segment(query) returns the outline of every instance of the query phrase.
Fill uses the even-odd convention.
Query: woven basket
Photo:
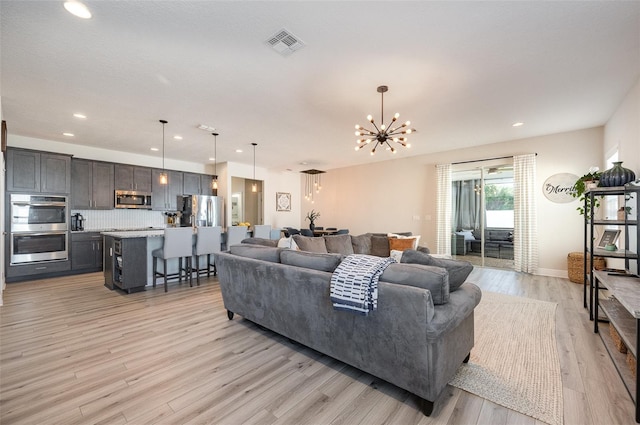
[[[568,276],[570,281],[575,283],[582,284],[584,283],[584,254],[581,252],[573,252],[568,254],[567,260]],[[604,257],[594,257],[594,269],[599,270],[606,268],[606,263]],[[591,269],[589,258],[587,258],[587,270]]]
[[[617,331],[612,325],[609,325],[609,332],[612,339],[616,348],[619,352],[624,354],[627,353],[627,348],[618,332]]]
[[[635,378],[636,374],[636,359],[630,351],[627,352],[626,360],[627,364],[631,371],[634,378]]]

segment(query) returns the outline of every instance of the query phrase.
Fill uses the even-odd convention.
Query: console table
[[[640,405],[637,398],[637,393],[640,386],[640,376],[638,372],[638,348],[640,344],[640,278],[636,277],[620,276],[604,271],[593,271],[596,296],[594,306],[594,331],[599,334],[625,386],[635,405],[635,421],[640,424]],[[636,360],[635,365],[635,378],[626,363],[626,355],[618,352],[609,334],[599,332],[598,310],[600,309],[609,317],[609,326],[613,326],[621,337],[628,351],[632,353]],[[603,286],[607,288],[614,298],[608,299],[599,299],[598,292]]]

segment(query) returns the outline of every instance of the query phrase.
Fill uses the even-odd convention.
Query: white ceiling
[[[251,142],[257,142],[256,165],[277,170],[327,169],[392,158],[390,152],[380,151],[372,158],[366,149],[355,153],[354,124],[365,124],[368,113],[380,119],[379,85],[389,85],[385,98],[385,119],[400,111],[400,120],[410,119],[418,132],[410,136],[411,150],[399,150],[395,158],[604,125],[640,75],[640,2],[473,2],[331,1],[255,2],[233,1],[85,1],[94,16],[86,21],[66,13],[62,1],[0,1],[1,26],[1,88],[3,115],[11,134],[81,144],[161,157],[161,152],[152,153],[149,148],[163,146],[160,119],[167,119],[165,157],[206,164],[213,151],[213,135],[196,127],[202,123],[218,129],[218,160],[253,164]],[[274,51],[264,41],[284,27],[302,40],[307,46],[285,58]],[[72,117],[75,111],[88,115],[86,121]],[[513,128],[511,123],[524,121],[523,127]],[[62,135],[63,131],[75,133],[73,139]],[[172,140],[177,133],[183,141]]]

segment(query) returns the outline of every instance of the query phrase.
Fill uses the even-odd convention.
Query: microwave
[[[119,190],[115,190],[115,208],[138,209],[152,209],[151,200],[151,194],[146,192],[129,191]]]

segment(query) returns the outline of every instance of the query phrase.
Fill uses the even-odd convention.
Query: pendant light
[[[253,157],[254,161],[253,168],[253,178],[252,191],[253,193],[257,193],[258,189],[257,188],[257,183],[255,175],[255,167],[256,169],[255,162],[255,155],[257,143],[253,142],[255,143],[252,143],[253,149]]]
[[[159,178],[159,183],[162,185],[167,185],[168,183],[168,178],[167,173],[165,167],[165,125],[169,122],[165,120],[159,120],[159,121],[162,125],[162,171]]]
[[[212,181],[212,189],[216,190],[218,189],[218,185],[217,164],[217,136],[220,134],[215,132],[211,134],[214,136],[214,173]]]
[[[388,86],[379,86],[376,91],[381,94],[381,120],[379,128],[371,115],[367,115],[367,119],[373,126],[375,130],[367,129],[359,125],[355,126],[356,130],[355,135],[363,138],[357,140],[357,145],[354,149],[357,151],[374,142],[371,152],[371,156],[375,154],[377,148],[381,146],[392,153],[396,154],[396,148],[389,142],[393,142],[408,149],[411,146],[404,135],[410,134],[417,131],[410,127],[410,120],[393,128],[392,127],[400,115],[396,113],[388,125],[384,125],[384,93],[388,91]]]

